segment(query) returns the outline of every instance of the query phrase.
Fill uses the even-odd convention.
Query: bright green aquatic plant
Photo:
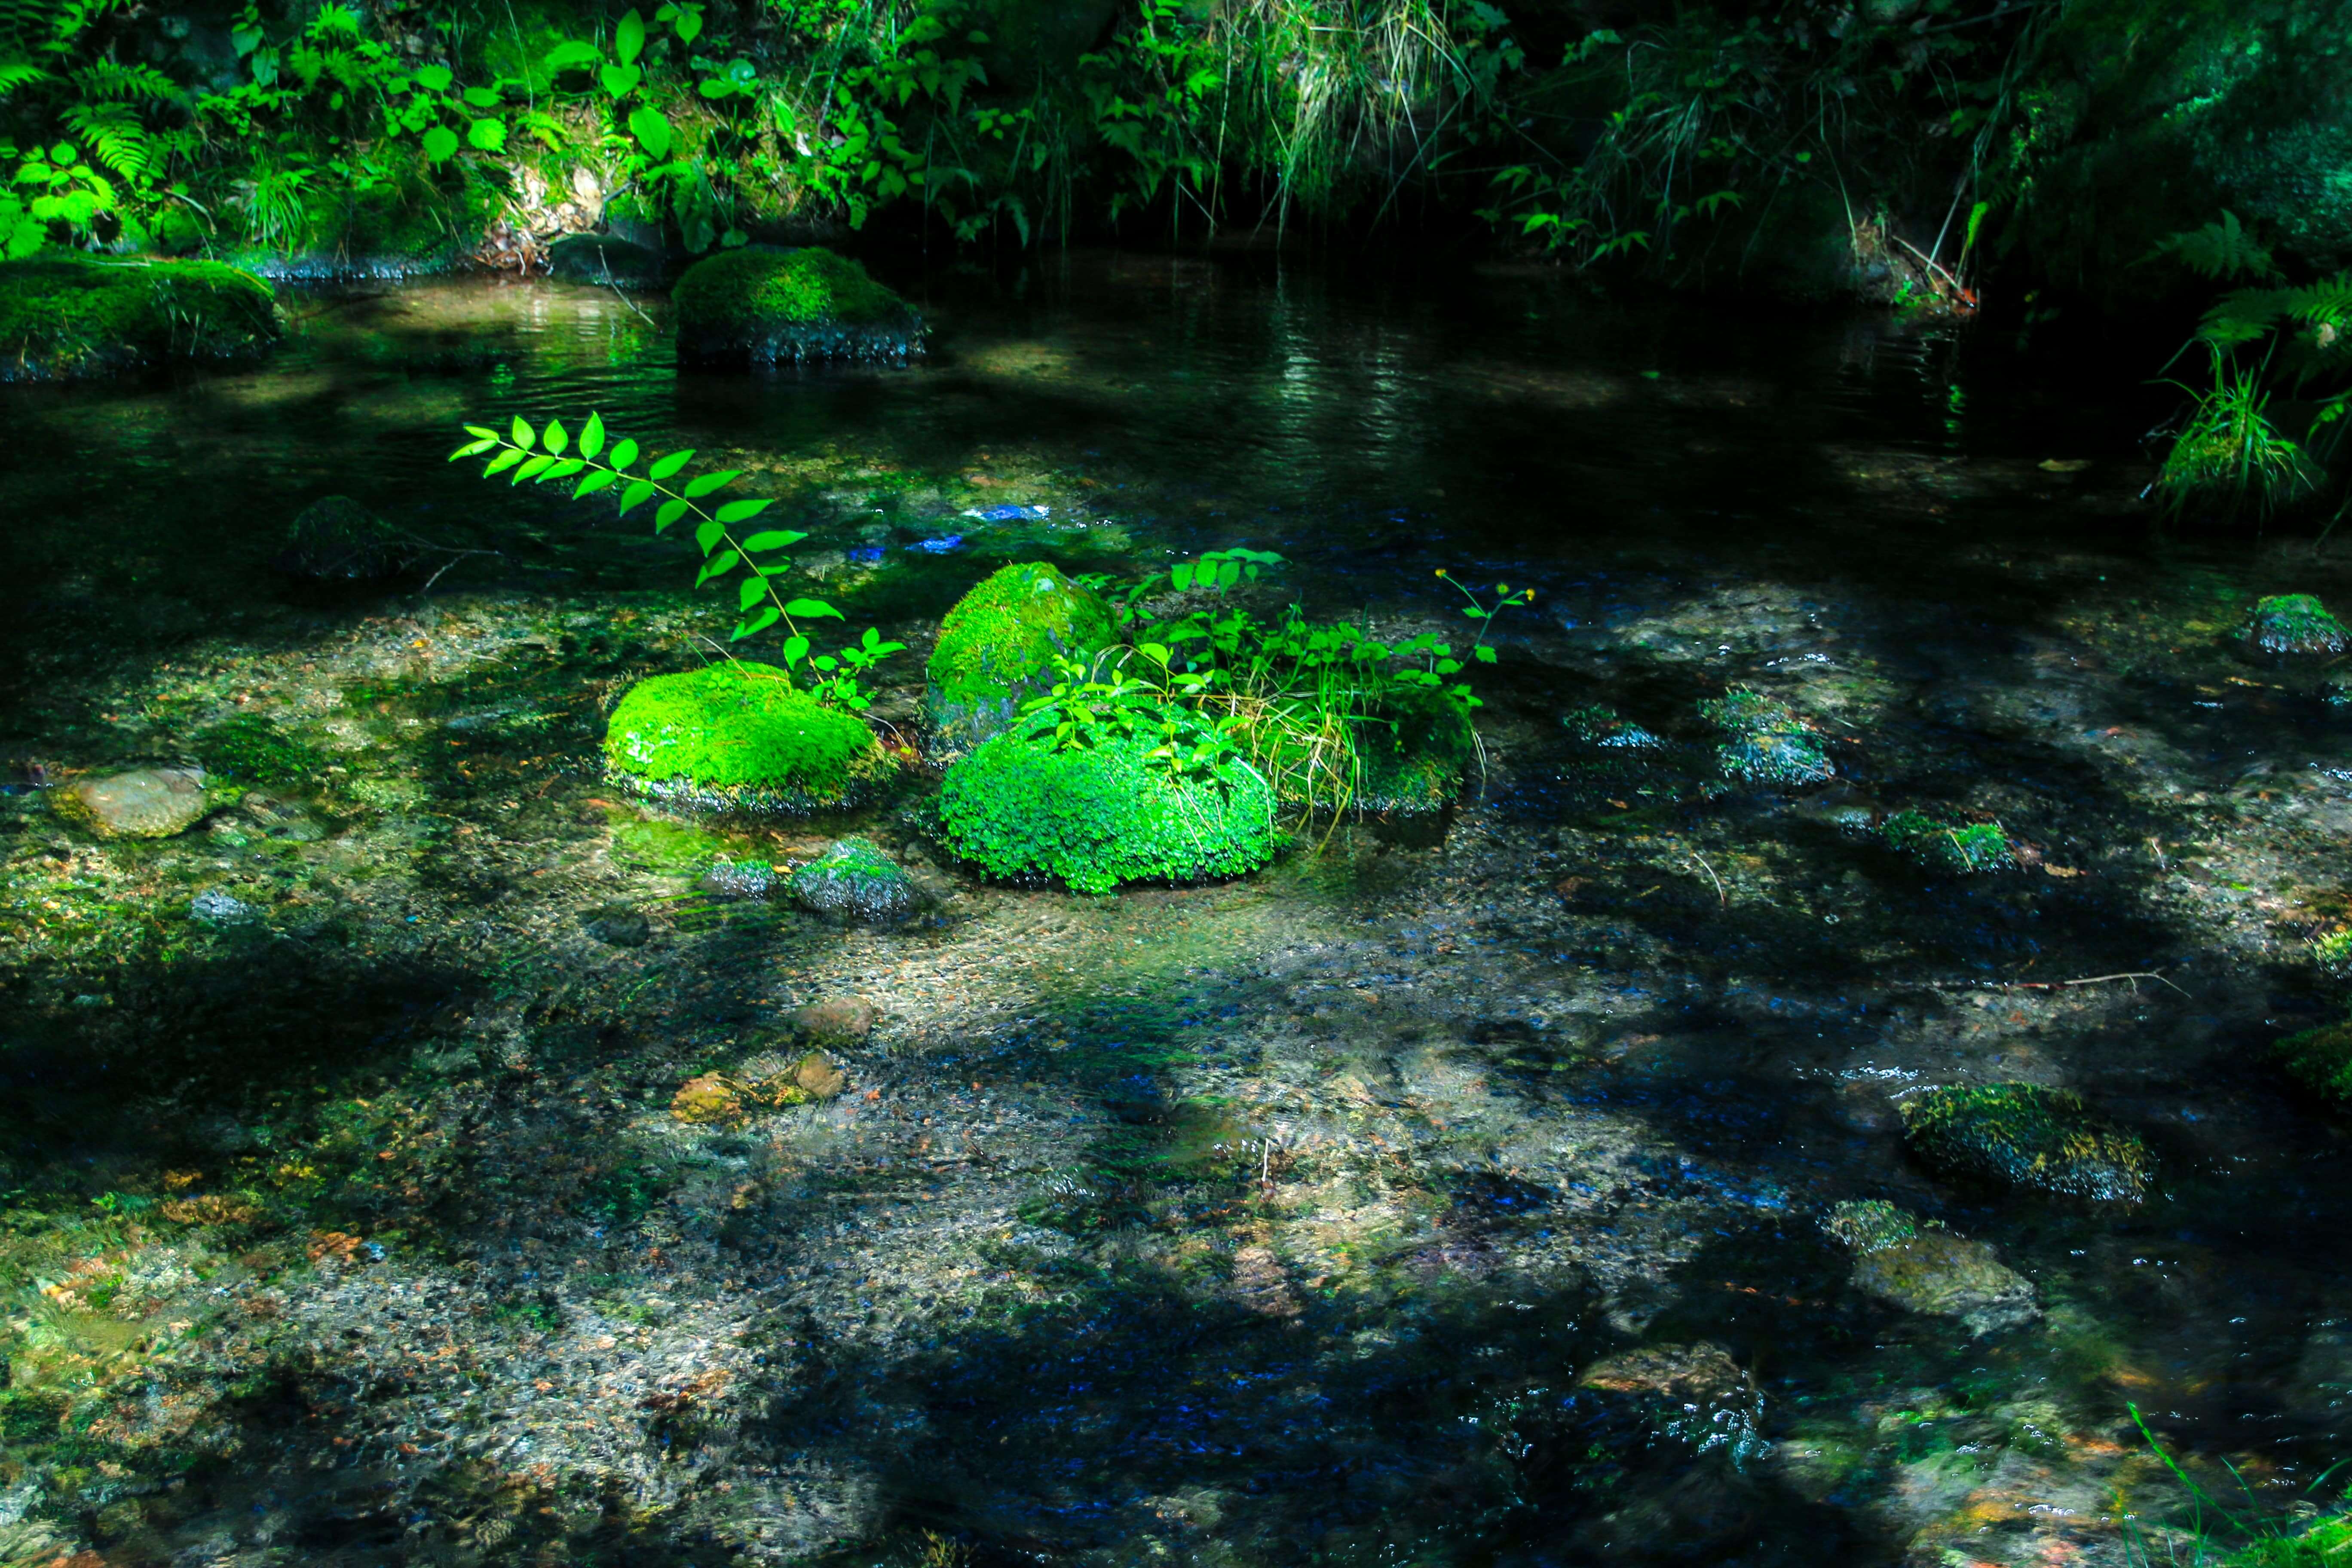
[[[2352,976],[2352,928],[2326,932],[2310,942],[2309,949],[2315,960],[2326,973],[2340,978]]]
[[[610,444],[600,416],[590,414],[575,442],[558,419],[536,429],[519,416],[506,433],[477,424],[464,426],[470,439],[451,454],[450,461],[488,454],[484,478],[508,473],[510,484],[575,479],[574,500],[617,487],[620,515],[659,498],[653,526],[657,534],[688,519],[702,558],[695,585],[733,586],[740,616],[729,640],[740,642],[782,623],[787,633],[780,651],[789,679],[804,681],[818,700],[861,711],[872,701],[859,679],[907,645],[883,639],[874,627],[829,654],[818,653],[801,622],[844,617],[826,600],[785,595],[777,582],[793,565],[787,551],[809,536],[790,529],[743,530],[774,503],[771,499],[740,498],[703,504],[740,478],[740,470],[714,470],[684,477],[696,453],[691,449],[667,453],[637,467],[643,454],[636,440],[623,438]]]
[[[1888,847],[1930,868],[1963,875],[2012,868],[2016,861],[2005,831],[1998,822],[1962,824],[1947,822],[1913,808],[1891,816],[1880,829]]]
[[[2246,1513],[2234,1512],[2215,1498],[2158,1439],[2137,1404],[2126,1407],[2150,1450],[2188,1492],[2193,1510],[2188,1550],[2168,1544],[2161,1560],[2136,1532],[2128,1540],[2126,1560],[2132,1568],[2158,1568],[2158,1563],[2188,1568],[2338,1568],[2352,1559],[2352,1514],[2342,1510],[2315,1514],[2287,1524],[2257,1516],[2257,1499],[2232,1465],[2231,1475],[2246,1496]],[[2328,1467],[2302,1488],[2305,1500],[2319,1493],[2352,1459]],[[2346,1492],[2339,1502],[2352,1503],[2352,1492]],[[2307,1500],[2297,1506],[2311,1514]]]
[[[1056,747],[1050,720],[1039,715],[991,740],[949,769],[939,799],[940,835],[943,844],[991,875],[1012,879],[1051,878],[1083,894],[1107,892],[1123,883],[1146,880],[1191,881],[1243,874],[1269,863],[1281,847],[1272,788],[1248,760],[1232,752],[1180,774],[1154,755],[1150,729],[1139,723],[1134,732],[1107,731],[1091,743]],[[1179,728],[1190,721],[1171,713],[1165,721]]]

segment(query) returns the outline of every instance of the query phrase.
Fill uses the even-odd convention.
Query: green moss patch
[[[1010,727],[1021,702],[1052,686],[1054,658],[1087,656],[1108,645],[1116,636],[1116,621],[1107,602],[1047,563],[1003,566],[968,592],[947,614],[927,668],[930,717],[941,742],[952,750],[977,743]]]
[[[731,662],[642,680],[623,697],[609,721],[604,751],[614,775],[635,789],[675,803],[719,809],[806,810],[844,805],[869,794],[888,777],[892,765],[869,729],[854,715],[824,706],[793,685],[785,672],[762,664]]]
[[[2266,596],[2256,603],[2243,633],[2244,640],[2260,652],[2283,655],[2307,654],[2336,655],[2352,644],[2342,624],[2317,597],[2305,593]]]
[[[1718,765],[1727,778],[1769,786],[1792,787],[1828,782],[1836,773],[1821,742],[1784,701],[1742,687],[1698,704],[1698,715],[1725,737],[1717,752]]]
[[[1946,822],[1916,810],[1906,810],[1889,817],[1880,831],[1888,847],[1929,868],[1961,875],[2009,869],[2016,863],[2007,835],[1999,823],[1959,824]]]
[[[691,361],[773,363],[835,358],[855,359],[896,358],[919,349],[922,328],[919,316],[891,290],[872,279],[858,262],[820,247],[787,251],[748,248],[723,251],[697,263],[680,278],[673,292],[680,355]]]
[[[2275,1047],[2278,1057],[2290,1074],[2309,1088],[2340,1104],[2352,1105],[2352,1020],[2303,1031],[2281,1040]]]
[[[2069,1091],[2024,1082],[1937,1089],[1901,1103],[1908,1142],[1924,1161],[1941,1173],[2099,1200],[2137,1201],[2146,1193],[2150,1158],[2139,1138],[2093,1117],[2080,1098]]]
[[[322,766],[325,759],[315,750],[285,735],[266,719],[245,714],[203,731],[196,738],[195,752],[206,773],[235,783],[249,784],[285,785],[302,783],[311,778]]]
[[[1268,864],[1280,847],[1273,792],[1255,767],[1230,760],[1208,773],[1179,778],[1145,758],[1150,742],[1125,738],[1089,749],[1055,752],[1028,731],[1013,731],[990,741],[949,769],[939,803],[943,843],[992,875],[1013,879],[1056,878],[1076,892],[1103,892],[1133,881],[1192,881],[1243,874]]]
[[[274,342],[281,330],[270,286],[250,274],[219,263],[44,253],[0,265],[0,380],[61,379],[193,359],[227,360],[256,356]]]

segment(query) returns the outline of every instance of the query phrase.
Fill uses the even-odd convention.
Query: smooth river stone
[[[80,781],[68,788],[61,805],[68,814],[109,837],[164,837],[181,833],[203,818],[208,810],[203,772],[193,768],[143,768],[99,779]]]

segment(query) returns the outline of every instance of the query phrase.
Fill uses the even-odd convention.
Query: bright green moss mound
[[[1089,656],[1115,639],[1116,621],[1107,602],[1047,563],[1005,565],[968,592],[947,614],[927,668],[930,716],[941,741],[951,749],[974,744],[1011,727],[1020,703],[1053,685],[1053,658]]]
[[[1717,751],[1718,767],[1727,778],[1770,786],[1791,787],[1828,782],[1836,773],[1821,742],[1785,702],[1742,687],[1698,704],[1698,715],[1726,737]]]
[[[638,683],[625,695],[609,720],[604,752],[614,773],[635,789],[678,803],[717,808],[803,810],[841,805],[869,793],[887,777],[891,765],[870,730],[855,715],[824,706],[793,685],[785,672],[762,664],[727,662],[684,673],[654,677]]]
[[[2340,621],[2314,595],[2295,594],[2267,596],[2257,602],[2245,630],[2246,640],[2262,652],[2274,654],[2340,654],[2351,644]]]
[[[858,262],[820,247],[787,251],[745,248],[722,251],[696,264],[680,278],[673,291],[680,353],[689,359],[763,363],[832,358],[896,358],[919,347],[920,320],[895,293],[871,279]]]
[[[1178,779],[1145,757],[1150,742],[1130,738],[1084,750],[1049,751],[1045,741],[1024,729],[993,738],[947,770],[940,801],[941,837],[946,845],[992,875],[1012,879],[1054,878],[1078,892],[1100,893],[1132,881],[1192,881],[1242,874],[1270,863],[1281,846],[1273,792],[1260,773],[1244,761],[1227,761],[1210,774]]]
[[[257,354],[278,336],[279,325],[271,288],[248,273],[219,263],[45,253],[0,264],[0,380],[39,380],[73,377],[185,359],[234,359]]]
[[[1880,831],[1888,847],[1930,868],[1958,875],[2001,870],[2014,867],[2015,859],[2004,830],[1999,823],[1949,824],[1918,810],[1906,810],[1889,817]]]
[[[2079,1097],[2069,1091],[2023,1082],[1937,1089],[1901,1103],[1907,1140],[1924,1161],[1942,1173],[2091,1199],[2137,1201],[2145,1194],[2150,1163],[2147,1151],[2137,1136],[2094,1118]]]
[[[2342,1022],[2296,1033],[2280,1041],[2275,1048],[2288,1073],[2318,1093],[2344,1104],[2352,1105],[2352,1022]]]

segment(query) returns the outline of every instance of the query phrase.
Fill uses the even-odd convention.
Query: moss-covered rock
[[[257,356],[277,339],[281,327],[270,286],[244,270],[211,261],[92,257],[75,253],[44,252],[0,265],[0,381],[60,379],[187,360],[231,360]]]
[[[1836,1205],[1822,1222],[1823,1228],[1855,1255],[1850,1281],[1861,1291],[1908,1310],[1955,1318],[1979,1335],[2027,1321],[2039,1315],[2032,1283],[2001,1263],[1990,1247],[1956,1236],[1933,1224],[1922,1225],[1906,1211],[1882,1200],[1864,1200]]]
[[[2352,1020],[2302,1031],[2279,1041],[2275,1050],[2286,1071],[2307,1087],[2339,1104],[2352,1105]]]
[[[1882,826],[1881,835],[1889,847],[1929,868],[1959,876],[2012,868],[2016,861],[2004,829],[1998,822],[1965,824],[1947,822],[1914,808],[1895,814]]]
[[[1570,709],[1563,717],[1563,725],[1572,738],[1585,746],[1612,751],[1641,751],[1660,749],[1662,743],[1658,737],[1642,726],[1626,719],[1606,705],[1588,704]]]
[[[2256,603],[2242,634],[2245,640],[2254,650],[2272,655],[2337,655],[2352,645],[2342,624],[2317,597],[2305,593],[2265,596]]]
[[[394,577],[408,568],[419,554],[422,547],[350,497],[328,496],[305,508],[290,527],[285,546],[271,563],[278,570],[293,575],[326,581],[365,581]]]
[[[1011,727],[1020,703],[1053,685],[1053,658],[1087,657],[1108,645],[1116,636],[1116,619],[1105,600],[1048,563],[1034,563],[1003,566],[968,592],[947,614],[927,668],[929,710],[938,740],[950,752],[968,748]]]
[[[793,250],[746,247],[722,251],[696,264],[680,278],[673,292],[679,354],[688,362],[767,363],[812,360],[898,358],[920,349],[922,328],[919,316],[891,290],[872,279],[856,261],[816,247]]]
[[[1820,740],[1783,701],[1741,687],[1698,705],[1698,715],[1724,736],[1717,753],[1718,765],[1727,779],[1783,788],[1827,783],[1836,773]]]
[[[1056,878],[1076,892],[1107,892],[1122,883],[1145,880],[1192,881],[1242,874],[1269,864],[1280,847],[1273,791],[1255,767],[1230,759],[1209,773],[1179,777],[1147,759],[1148,742],[1128,738],[1085,749],[1052,751],[1046,739],[1024,729],[992,738],[947,771],[940,800],[940,837],[947,847],[993,876],[1015,879]]]
[[[2144,1195],[2151,1165],[2147,1152],[2138,1137],[2094,1117],[2078,1096],[2067,1090],[2014,1082],[1937,1089],[1902,1102],[1901,1110],[1909,1144],[1923,1161],[1940,1173],[2097,1200],[2137,1201]]]
[[[1352,742],[1360,771],[1354,805],[1360,810],[1388,814],[1415,814],[1442,810],[1459,796],[1478,757],[1477,735],[1465,711],[1440,696],[1422,700],[1392,700],[1378,711],[1352,721]]]
[[[614,775],[633,789],[676,804],[719,809],[802,811],[845,805],[869,795],[889,778],[894,765],[866,725],[854,715],[824,705],[793,685],[785,671],[753,662],[722,662],[694,671],[646,679],[626,692],[609,720],[604,752]]]
[[[836,920],[869,924],[884,924],[903,921],[919,912],[925,901],[921,891],[905,871],[876,845],[860,836],[838,840],[821,857],[795,869],[787,879],[787,893],[804,910]]]
[[[193,768],[154,767],[79,781],[49,795],[55,811],[66,819],[105,837],[157,838],[176,836],[204,818],[215,804],[207,792],[205,773]]]

